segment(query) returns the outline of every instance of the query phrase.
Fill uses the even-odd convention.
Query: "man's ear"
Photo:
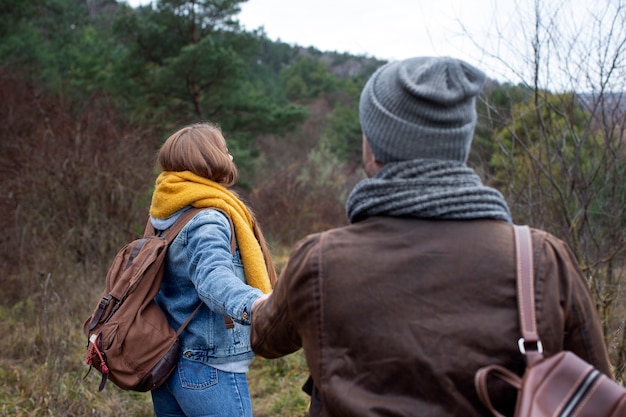
[[[362,154],[363,162],[366,174],[369,178],[373,176],[385,165],[376,159],[372,151],[367,138],[363,132]]]

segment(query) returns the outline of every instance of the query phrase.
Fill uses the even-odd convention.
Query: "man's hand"
[[[269,297],[271,293],[267,294],[264,294],[258,298],[254,301],[251,308],[252,310],[252,314],[254,314],[254,311],[257,306]]]

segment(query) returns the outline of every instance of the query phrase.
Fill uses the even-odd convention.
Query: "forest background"
[[[304,235],[347,223],[343,203],[352,186],[364,177],[360,163],[360,131],[357,112],[358,95],[366,79],[383,61],[371,56],[357,56],[268,40],[262,30],[243,30],[236,19],[243,0],[160,0],[152,7],[133,8],[113,0],[0,0],[0,217],[4,231],[0,238],[0,377],[0,414],[10,416],[152,416],[150,395],[123,391],[109,383],[103,392],[96,391],[99,379],[94,371],[85,378],[85,339],[81,326],[98,299],[111,258],[124,243],[142,233],[155,177],[155,153],[166,137],[181,126],[198,121],[213,121],[222,127],[241,174],[236,190],[253,208],[269,240],[279,271],[293,246]],[[626,61],[626,11],[621,1],[615,1],[583,22],[589,35],[582,40],[580,28],[562,25],[555,17],[559,10],[537,0],[533,17],[520,23],[519,42],[500,41],[518,46],[519,67],[510,68],[520,79],[503,82],[489,79],[478,104],[479,119],[469,163],[488,184],[502,191],[511,207],[515,221],[547,230],[569,243],[588,281],[599,312],[616,379],[623,383],[626,369],[626,319],[624,286],[626,167],[624,150]],[[249,375],[255,416],[305,416],[309,401],[300,389],[308,372],[300,352],[278,360],[256,360]],[[554,69],[555,55],[568,63]]]

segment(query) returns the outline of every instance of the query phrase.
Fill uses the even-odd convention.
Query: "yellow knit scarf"
[[[275,278],[275,272],[271,273],[267,270],[274,267],[268,254],[262,250],[261,245],[266,246],[262,234],[250,212],[247,208],[235,195],[219,184],[188,171],[181,172],[162,172],[157,179],[150,209],[150,215],[156,218],[166,218],[182,208],[189,205],[198,208],[216,208],[224,211],[232,220],[244,267],[246,278],[248,284],[267,293],[271,291],[273,283],[271,277]]]

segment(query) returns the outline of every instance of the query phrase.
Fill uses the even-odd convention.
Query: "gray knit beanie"
[[[370,77],[361,94],[359,110],[361,127],[377,160],[386,163],[421,158],[425,159],[456,160],[465,163],[468,157],[476,120],[475,99],[483,87],[486,77],[483,72],[467,63],[450,57],[419,57],[389,63],[381,67]]]

